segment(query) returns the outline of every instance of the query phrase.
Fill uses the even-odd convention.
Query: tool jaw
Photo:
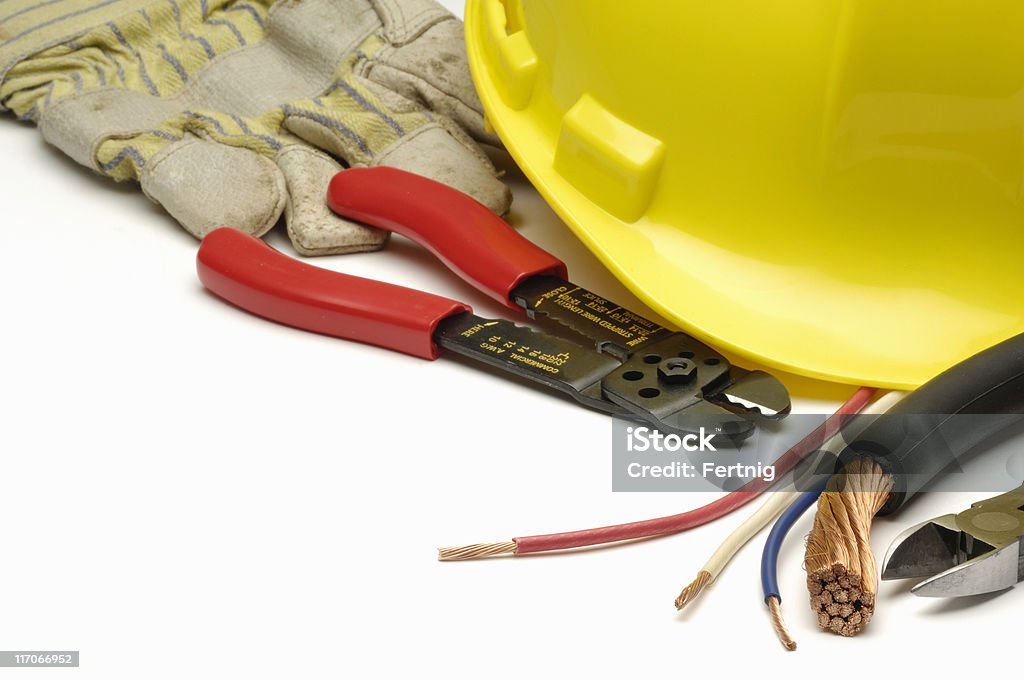
[[[717,403],[736,413],[749,413],[773,420],[784,418],[791,410],[790,396],[784,385],[776,378],[762,371],[749,371],[734,366],[730,367],[730,381],[712,390],[706,390],[704,394],[705,399]]]
[[[884,560],[881,576],[882,580],[891,580],[930,577],[957,564],[956,557],[960,536],[955,514],[948,514],[922,523],[912,527],[901,533],[890,546]]]
[[[957,514],[944,515],[911,528],[899,536],[892,544],[886,556],[882,574],[883,580],[910,578],[926,578],[910,590],[916,595],[930,597],[956,597],[981,594],[1007,589],[1024,579],[1024,553],[1021,540],[1024,533],[1024,486],[1015,491],[975,503],[969,509]]]
[[[1021,552],[1021,541],[1018,539],[1007,546],[978,556],[932,577],[914,586],[910,591],[916,595],[927,597],[958,597],[983,594],[1004,590],[1012,587],[1021,580],[1024,557]]]
[[[781,383],[767,374],[747,371],[734,367],[717,352],[681,333],[674,333],[634,354],[603,380],[602,385],[606,398],[642,419],[653,423],[664,432],[695,432],[703,428],[713,432],[721,443],[734,446],[750,436],[757,427],[750,416],[757,415],[775,419],[783,417],[790,409],[789,394]]]

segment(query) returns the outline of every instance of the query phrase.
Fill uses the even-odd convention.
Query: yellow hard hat
[[[926,0],[825,0],[796,3],[780,0],[647,0],[641,3],[582,0],[469,0],[466,10],[467,41],[472,71],[491,123],[532,182],[589,248],[632,290],[661,315],[707,341],[776,368],[835,381],[898,388],[914,387],[975,352],[1024,330],[1024,211],[1024,5],[1017,0],[993,0],[982,6]]]

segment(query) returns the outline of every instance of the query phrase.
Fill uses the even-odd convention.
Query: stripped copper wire
[[[512,554],[516,552],[516,541],[506,541],[493,543],[474,544],[465,546],[444,548],[438,550],[438,561],[463,561]]]
[[[675,606],[677,610],[681,610],[688,604],[696,599],[700,594],[713,580],[713,576],[709,571],[701,570],[693,581],[688,586],[684,587],[675,601]]]
[[[767,606],[768,606],[773,627],[779,640],[787,651],[796,651],[797,645],[786,625],[781,612],[781,602],[777,597],[771,596],[767,600]]]

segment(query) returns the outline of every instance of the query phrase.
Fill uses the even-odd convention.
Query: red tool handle
[[[342,216],[406,236],[429,250],[468,283],[510,308],[521,310],[510,299],[511,292],[526,279],[536,275],[548,275],[566,278],[567,272],[564,263],[526,239],[486,207],[462,192],[430,179],[393,168],[375,167],[346,169],[333,178],[328,189],[328,203],[331,209]]]
[[[253,236],[227,227],[214,230],[204,238],[197,255],[197,268],[200,280],[209,290],[242,309],[277,322],[307,330],[384,347],[427,359],[436,359],[440,353],[432,337],[438,323],[445,318],[473,311],[467,305],[450,299],[386,283],[339,273],[305,264],[280,253]]]

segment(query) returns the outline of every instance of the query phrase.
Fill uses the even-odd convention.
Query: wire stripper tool
[[[240,308],[278,322],[311,331],[381,346],[433,361],[443,349],[559,391],[592,408],[648,423],[665,434],[694,435],[702,426],[719,444],[734,446],[756,430],[754,418],[778,419],[790,412],[790,398],[783,384],[765,372],[742,370],[713,349],[684,333],[672,331],[566,280],[566,265],[523,237],[499,217],[467,195],[432,180],[393,168],[352,168],[336,175],[328,190],[329,207],[343,216],[406,236],[432,252],[465,281],[507,307],[554,327],[560,334],[476,315],[467,304],[424,292],[306,265],[274,250],[260,240],[230,228],[215,229],[202,241],[197,260],[198,276],[209,290]]]

